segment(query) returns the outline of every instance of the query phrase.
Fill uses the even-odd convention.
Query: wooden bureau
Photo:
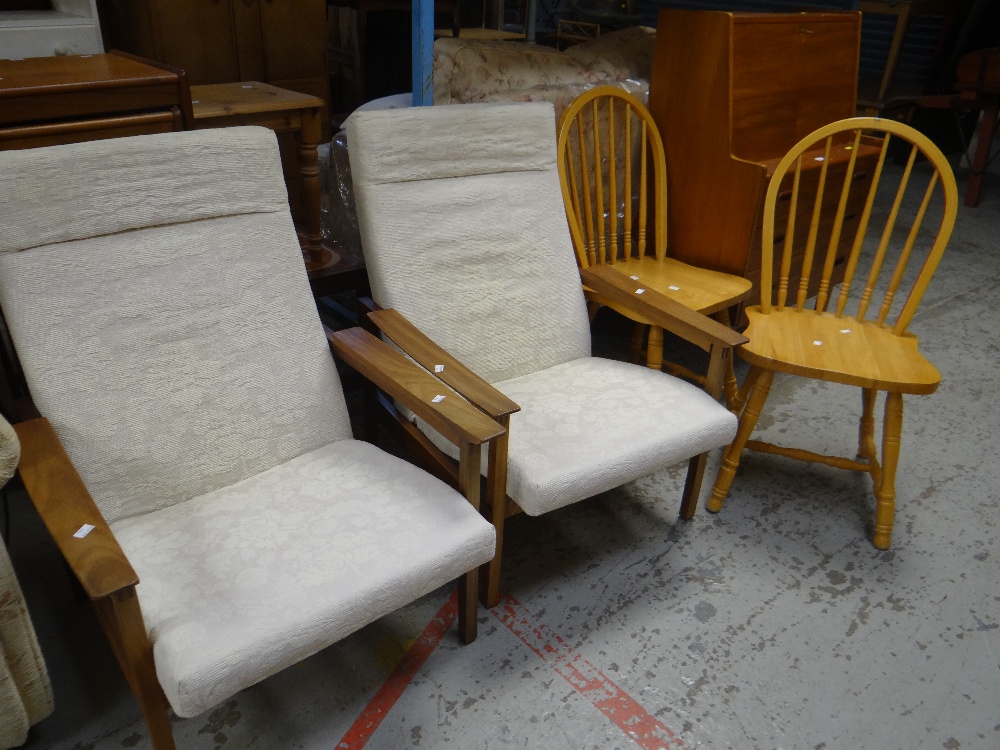
[[[759,300],[761,211],[767,182],[778,161],[797,141],[821,125],[855,115],[861,14],[854,12],[777,14],[663,10],[659,16],[649,98],[650,110],[660,130],[666,148],[669,193],[668,226],[670,255],[692,264],[744,276],[755,284],[749,305]],[[868,142],[857,166],[856,184],[851,191],[849,215],[863,203],[876,148]],[[838,148],[829,168],[843,170],[849,153]],[[811,194],[801,193],[798,215],[812,210]],[[849,226],[838,252],[838,260],[849,251]],[[805,168],[821,166],[813,157]]]

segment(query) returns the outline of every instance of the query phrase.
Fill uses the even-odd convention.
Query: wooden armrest
[[[20,475],[30,497],[63,556],[91,599],[101,599],[117,591],[137,584],[139,579],[72,463],[50,423],[43,417],[13,425],[21,444]],[[74,536],[86,524],[93,525],[93,529],[81,539]]]
[[[461,395],[415,364],[383,341],[360,328],[356,327],[336,332],[328,332],[328,338],[334,351],[338,356],[391,397],[406,406],[457,446],[465,443],[481,445],[505,433],[505,428],[464,399]],[[438,396],[445,396],[437,402],[432,401]]]
[[[599,265],[580,270],[582,281],[589,288],[613,301],[629,308],[653,323],[707,351],[713,346],[731,348],[750,341],[745,336],[718,322],[642,285],[610,265]]]
[[[369,312],[368,317],[374,324],[405,352],[423,367],[435,373],[436,377],[453,388],[494,419],[520,411],[520,406],[449,354],[395,309],[390,308]],[[437,372],[439,364],[445,369]]]

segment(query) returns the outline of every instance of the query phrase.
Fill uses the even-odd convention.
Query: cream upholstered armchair
[[[725,357],[743,338],[729,329],[635,283],[609,265],[585,270],[587,285],[642,311],[645,317],[694,340],[712,353],[709,393],[663,373],[631,364],[592,357],[588,316],[563,205],[556,156],[555,119],[551,103],[457,105],[355,113],[348,123],[349,151],[365,256],[375,302],[385,308],[368,317],[392,340],[427,368],[435,370],[488,414],[510,426],[510,435],[491,447],[484,470],[498,545],[484,592],[488,607],[498,602],[503,526],[509,507],[537,516],[602,492],[666,466],[690,461],[681,515],[690,519],[696,507],[707,452],[727,444],[735,433],[736,418],[718,403]],[[434,447],[456,455],[418,415],[408,435],[432,457]],[[508,467],[506,487],[501,467]]]
[[[52,690],[45,664],[25,603],[23,595],[5,546],[0,542],[0,749],[5,750],[24,744],[30,727],[49,715],[54,707]],[[15,432],[5,419],[0,418],[0,487],[4,486],[15,472],[20,454],[20,445]]]
[[[476,569],[493,555],[494,531],[478,512],[478,482],[464,496],[421,470],[353,437],[330,345],[450,436],[478,470],[480,445],[504,430],[456,397],[434,405],[428,393],[450,393],[380,341],[358,330],[325,336],[313,301],[289,211],[274,134],[263,128],[236,128],[112,140],[0,154],[0,302],[39,416],[16,425],[23,449],[20,476],[58,545],[90,598],[142,709],[156,749],[174,747],[165,704],[183,718],[195,715],[456,577],[464,584],[459,616],[463,639],[475,638]]]

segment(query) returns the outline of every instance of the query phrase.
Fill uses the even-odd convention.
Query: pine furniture
[[[622,273],[693,310],[730,325],[730,310],[749,295],[752,284],[742,277],[701,268],[678,261],[670,255],[667,240],[667,177],[663,144],[648,109],[635,97],[617,86],[599,86],[580,95],[562,115],[558,139],[559,169],[564,205],[578,265],[581,269],[608,263]],[[592,319],[601,305],[608,305],[636,322],[631,348],[631,361],[638,361],[647,328],[646,365],[656,370],[666,365],[669,371],[702,380],[692,372],[663,360],[663,331],[628,308],[612,302],[585,288]],[[736,383],[730,359],[727,371],[727,398],[735,397]]]
[[[725,452],[722,467],[706,506],[712,512],[721,510],[744,448],[871,474],[876,500],[873,545],[882,550],[890,547],[895,509],[895,478],[900,448],[904,394],[931,394],[940,385],[940,372],[918,352],[918,340],[908,329],[949,240],[957,212],[957,187],[948,161],[931,141],[911,127],[888,119],[852,118],[821,127],[794,146],[775,168],[765,200],[761,245],[763,290],[775,288],[775,294],[764,294],[759,305],[747,308],[749,341],[737,353],[752,366],[740,392],[741,415],[738,435]],[[857,460],[823,455],[798,447],[788,448],[750,439],[776,373],[785,373],[862,388],[862,403]],[[848,224],[849,193],[863,143],[874,131],[880,143],[877,160],[859,222]],[[801,214],[793,208],[806,197],[801,189],[809,164],[822,156],[817,197],[806,201]],[[874,440],[874,411],[878,392],[886,392],[881,461]],[[840,241],[850,246],[842,287],[834,289],[833,272]],[[781,214],[779,204],[786,174],[792,177],[791,211]],[[849,154],[845,174],[829,168],[835,151]],[[820,223],[824,205],[832,205],[836,220],[828,230]],[[794,236],[806,237],[805,255],[796,259]],[[901,149],[902,170],[890,166],[895,149]],[[810,287],[819,289],[814,303],[807,303]]]

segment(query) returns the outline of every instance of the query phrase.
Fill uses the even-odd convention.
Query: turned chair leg
[[[636,322],[633,327],[633,331],[629,347],[629,362],[633,364],[640,364],[644,340],[647,326],[645,324]]]
[[[740,418],[737,433],[732,443],[726,448],[721,467],[711,494],[706,503],[707,509],[712,513],[720,510],[734,478],[741,454],[756,424],[769,392],[774,375],[773,371],[753,367],[747,377],[753,380],[753,385],[748,397],[746,405]]]
[[[723,390],[726,407],[731,411],[738,414],[739,406],[738,386],[734,368],[735,354],[732,349],[727,352],[725,371],[723,385]],[[730,313],[726,310],[720,310],[713,314],[714,319],[727,327],[731,327]]]
[[[663,365],[663,330],[660,326],[650,325],[647,344],[647,349],[646,366],[651,369],[657,370],[661,370]]]
[[[877,459],[877,454],[874,439],[874,411],[877,395],[877,389],[863,388],[862,393],[862,402],[863,410],[859,425],[858,458],[870,460],[873,466]]]
[[[902,394],[889,392],[886,399],[883,431],[882,468],[880,480],[876,489],[876,509],[875,528],[873,542],[875,547],[884,550],[890,548],[895,508],[895,476],[899,457],[903,410]]]

